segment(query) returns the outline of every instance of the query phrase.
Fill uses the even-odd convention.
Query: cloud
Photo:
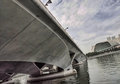
[[[90,51],[92,45],[95,45],[95,43],[101,42],[106,40],[106,37],[118,34],[120,33],[120,0],[52,0],[53,3],[48,6],[48,8],[57,19],[64,28],[69,27],[69,28],[67,31],[70,35],[75,41],[79,46],[85,53]]]

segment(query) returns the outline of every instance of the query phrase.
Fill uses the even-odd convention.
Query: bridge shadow
[[[74,67],[77,71],[77,75],[76,76],[72,76],[64,78],[57,79],[45,81],[42,81],[38,83],[37,82],[35,83],[36,82],[30,84],[91,84],[89,82],[89,78],[88,69],[87,62],[84,62],[84,63],[76,67]]]

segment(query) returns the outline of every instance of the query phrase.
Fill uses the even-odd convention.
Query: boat
[[[51,79],[72,75],[78,72],[73,68],[74,64],[75,66],[81,64],[81,61],[86,60],[86,56],[84,54],[67,33],[65,30],[56,19],[45,6],[40,0],[0,0],[0,82],[6,84],[8,84],[14,82],[12,80],[19,76],[21,76],[21,74],[28,75],[29,75],[27,81],[34,81]]]

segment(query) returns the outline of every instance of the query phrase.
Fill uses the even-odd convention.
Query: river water
[[[46,81],[45,83],[45,81],[41,83],[36,83],[39,84],[120,84],[120,54],[117,53],[117,54],[105,56],[98,57],[96,58],[97,57],[90,59],[89,57],[88,59],[88,63],[85,62],[78,67],[76,67],[77,71],[78,72],[76,76],[72,76],[67,78],[59,79],[50,81]],[[87,66],[88,64],[88,68]]]
[[[78,69],[78,76],[76,77],[71,77],[71,79],[69,78],[68,80],[64,80],[63,82],[63,80],[59,83],[56,84],[120,84],[120,54],[115,54],[113,55],[103,56],[95,58],[89,59],[88,60],[88,72],[86,71],[87,69],[87,67],[82,67],[85,65],[81,65]]]
[[[115,54],[113,55],[103,56],[91,59],[88,60],[88,67],[89,69],[88,68],[89,74],[90,81],[89,79],[90,84],[120,84],[120,54]]]

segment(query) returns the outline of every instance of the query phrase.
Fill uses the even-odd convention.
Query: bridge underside
[[[46,64],[50,65],[54,65],[62,69],[66,68],[70,65],[73,60],[73,58],[79,58],[78,62],[79,61],[80,61],[79,57],[84,56],[84,55],[75,44],[67,34],[62,30],[60,25],[55,19],[43,5],[41,2],[37,3],[40,0],[0,0],[0,77],[2,81],[8,77],[8,78],[15,73],[23,73],[33,75],[40,73],[40,69]]]

